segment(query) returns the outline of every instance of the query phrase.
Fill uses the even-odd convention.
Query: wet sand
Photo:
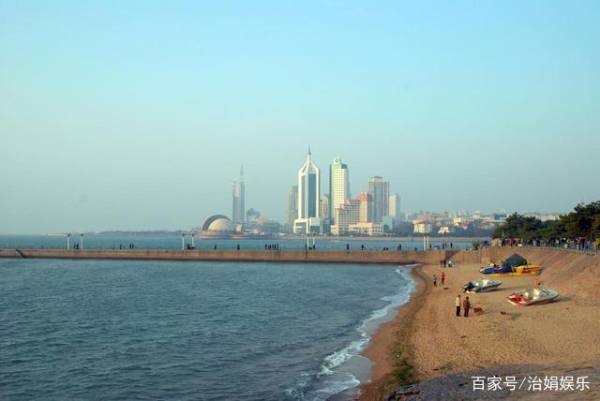
[[[506,301],[506,296],[519,289],[534,286],[534,277],[506,277],[498,291],[480,294],[468,294],[473,306],[483,310],[480,314],[473,313],[467,318],[455,316],[455,298],[465,282],[479,278],[480,262],[457,262],[454,268],[441,269],[438,265],[424,265],[414,269],[419,285],[410,302],[400,309],[398,316],[381,327],[364,354],[374,362],[371,383],[363,386],[360,399],[366,401],[382,400],[397,384],[392,374],[398,349],[404,349],[404,356],[414,367],[414,378],[422,384],[421,399],[486,399],[497,394],[473,394],[471,376],[482,372],[491,377],[494,371],[508,375],[525,375],[543,372],[560,376],[580,371],[590,375],[591,390],[584,393],[535,393],[524,391],[511,393],[512,398],[531,399],[538,397],[565,399],[600,399],[600,328],[600,256],[585,256],[555,251],[550,252],[506,249],[495,256],[503,258],[517,250],[532,262],[542,264],[545,268],[540,278],[543,286],[557,290],[562,294],[559,300],[550,304],[526,307],[514,307]],[[440,275],[443,270],[446,274],[445,286],[432,287],[431,282],[432,273]]]

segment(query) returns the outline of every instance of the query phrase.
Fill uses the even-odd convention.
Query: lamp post
[[[194,237],[194,233],[192,231],[191,236],[191,245],[192,249],[195,249]]]
[[[80,235],[80,249],[84,250],[84,235],[82,232]]]
[[[69,233],[67,234],[66,249],[70,249],[70,241],[71,233]]]
[[[181,238],[181,247],[182,251],[185,250],[185,234],[182,233]]]

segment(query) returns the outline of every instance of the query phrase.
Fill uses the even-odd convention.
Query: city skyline
[[[244,163],[247,205],[282,223],[287,219],[286,198],[307,145],[313,145],[313,160],[325,170],[337,155],[353,169],[348,182],[354,194],[364,191],[369,177],[379,174],[391,183],[390,193],[400,193],[403,211],[452,210],[568,212],[578,203],[600,200],[600,188],[595,184],[600,166],[600,79],[599,4],[595,2],[501,2],[480,7],[467,2],[399,3],[332,2],[224,4],[129,2],[117,4],[60,1],[49,3],[4,3],[0,9],[0,141],[0,233],[175,229],[198,226],[208,215],[231,212],[231,180]]]

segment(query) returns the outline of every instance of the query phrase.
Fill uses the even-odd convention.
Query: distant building
[[[393,217],[389,216],[383,216],[380,225],[381,223],[387,233],[388,232],[394,231],[393,230],[395,226],[395,220]]]
[[[353,235],[368,236],[379,236],[384,234],[384,225],[380,223],[364,222],[359,222],[359,223],[348,225],[348,233]]]
[[[414,227],[413,229],[414,233],[423,234],[427,234],[431,233],[432,229],[432,225],[430,223],[424,222],[414,222]]]
[[[454,232],[454,228],[446,225],[442,226],[438,229],[438,234],[443,235],[449,234]]]
[[[389,196],[389,211],[388,215],[392,217],[393,219],[397,220],[401,220],[400,201],[400,196],[397,194],[393,194]]]
[[[364,223],[369,223],[373,221],[373,208],[372,195],[367,192],[361,192],[357,197],[360,203],[359,210],[359,222]]]
[[[350,198],[349,179],[349,174],[347,165],[343,163],[340,158],[335,158],[330,166],[329,185],[329,210],[328,214],[332,224],[335,224],[335,209],[340,207]]]
[[[294,184],[291,188],[288,194],[288,224],[291,231],[293,228],[295,219],[298,217],[298,186]]]
[[[368,183],[368,191],[371,195],[373,200],[373,222],[380,223],[383,217],[389,215],[389,182],[384,180],[381,176],[373,176]]]
[[[359,223],[360,205],[360,201],[357,199],[351,199],[343,205],[335,210],[335,224],[330,226],[331,234],[334,235],[344,235],[348,233],[349,227],[350,225]]]
[[[299,234],[312,233],[321,233],[320,206],[320,170],[312,160],[310,149],[309,149],[306,160],[298,172],[298,214],[294,224],[293,232]]]
[[[237,180],[234,181],[232,191],[232,217],[233,223],[238,224],[242,224],[245,220],[245,185],[243,175],[243,166],[240,170],[240,175]]]
[[[327,194],[322,194],[320,200],[320,216],[321,220],[326,220],[330,218],[330,196]]]
[[[223,215],[213,215],[206,219],[202,226],[202,228],[200,232],[196,234],[199,238],[215,239],[219,239],[230,238],[236,234],[236,225],[227,217]]]

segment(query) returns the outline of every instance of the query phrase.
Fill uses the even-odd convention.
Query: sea
[[[409,266],[386,266],[347,264],[280,264],[276,263],[15,259],[0,259],[0,399],[13,401],[38,400],[203,400],[298,401],[347,400],[355,396],[359,385],[369,380],[371,362],[361,355],[379,325],[395,315],[397,307],[407,302],[414,287]],[[0,247],[53,247],[56,237],[5,237],[0,237]],[[177,242],[161,243],[155,238],[124,237],[98,240],[106,248],[134,240],[139,247],[151,245],[176,248]],[[321,243],[322,248],[339,246]],[[264,245],[262,241],[254,244],[257,249]]]

